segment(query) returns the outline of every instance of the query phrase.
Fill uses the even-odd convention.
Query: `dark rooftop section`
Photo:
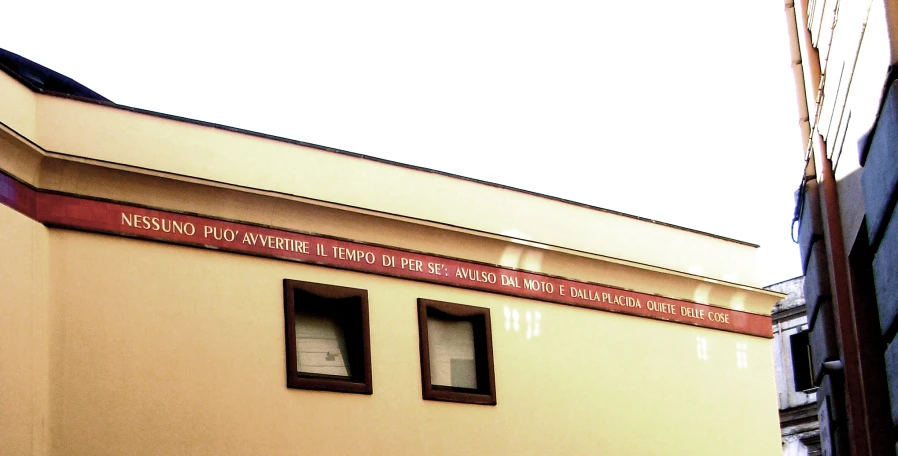
[[[0,69],[9,74],[33,90],[40,92],[48,92],[110,103],[108,99],[66,76],[16,54],[0,48]]]

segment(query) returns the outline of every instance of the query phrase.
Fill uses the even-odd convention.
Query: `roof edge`
[[[452,173],[376,157],[336,148],[231,126],[119,104],[111,101],[74,81],[52,70],[47,70],[65,78],[99,97],[94,98],[50,90],[35,85],[0,62],[0,70],[8,74],[33,92],[40,94],[103,106],[158,118],[191,124],[269,140],[301,146],[398,167],[442,176],[497,188],[614,215],[662,226],[753,248],[760,248],[757,244],[678,225],[587,204],[559,197]]]

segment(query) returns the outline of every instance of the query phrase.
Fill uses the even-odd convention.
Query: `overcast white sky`
[[[138,2],[86,1],[16,2],[5,6],[0,46],[65,74],[117,103],[272,134],[503,184],[761,244],[765,284],[801,275],[797,249],[789,237],[794,191],[801,179],[801,148],[782,0],[736,2],[701,0],[618,2],[582,1],[362,1],[222,2],[170,1]]]

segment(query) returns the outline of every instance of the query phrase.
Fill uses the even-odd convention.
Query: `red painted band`
[[[27,186],[1,173],[0,174],[0,203],[5,205],[33,219],[36,219],[36,199],[38,192]]]
[[[270,228],[70,196],[38,192],[0,173],[0,202],[44,224],[75,229],[149,239],[184,245],[249,254],[490,292],[649,318],[770,338],[773,334],[770,317],[578,281],[422,253]]]

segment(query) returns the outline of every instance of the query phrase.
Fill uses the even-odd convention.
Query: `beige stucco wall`
[[[0,455],[46,455],[49,431],[48,360],[48,312],[47,289],[48,231],[43,226],[5,206],[0,205],[0,294]]]
[[[758,287],[758,249],[752,246],[647,221],[440,174],[266,138],[101,105],[46,95],[34,96],[34,133],[16,132],[48,151],[111,166],[122,166],[142,172],[172,175],[337,204],[352,210],[373,211],[383,215],[432,222],[450,229],[466,229],[588,252],[624,262],[634,262]]]
[[[78,162],[47,157],[39,165],[36,184],[47,190],[208,216],[241,221],[310,233],[318,233],[357,241],[437,254],[597,283],[766,315],[777,298],[770,292],[663,270],[652,266],[610,261],[597,256],[551,248],[468,231],[450,230],[432,224],[418,223],[336,208],[331,205],[317,204],[217,187],[84,164]],[[678,246],[669,252],[680,251]]]
[[[4,72],[0,71],[0,120],[3,124],[27,137],[34,138],[36,134],[36,95],[29,89]]]
[[[770,340],[649,320],[452,288],[319,267],[115,237],[51,229],[50,246],[52,368],[53,454],[63,455],[277,454],[457,455],[592,454],[615,455],[774,455],[780,452]],[[374,394],[370,396],[286,389],[285,380],[283,302],[281,281],[285,278],[324,282],[369,290]],[[421,399],[416,314],[418,296],[491,308],[498,402],[495,407],[425,401]],[[518,311],[524,324],[518,331],[505,328],[504,308]],[[527,338],[525,316],[540,313],[540,332]],[[748,367],[741,367],[737,353],[745,353]]]
[[[0,205],[0,455],[236,454],[438,454],[773,455],[780,452],[770,340],[639,318],[353,272],[139,240],[47,228]],[[438,174],[120,109],[33,93],[0,72],[0,170],[40,191],[65,193],[358,240],[529,270],[766,314],[776,297],[755,288],[754,247],[645,221]],[[286,278],[337,284],[369,290],[374,393],[369,396],[286,389],[282,280]],[[499,406],[492,407],[421,400],[416,304],[418,297],[491,307]],[[520,315],[520,329],[506,324],[506,312]]]

